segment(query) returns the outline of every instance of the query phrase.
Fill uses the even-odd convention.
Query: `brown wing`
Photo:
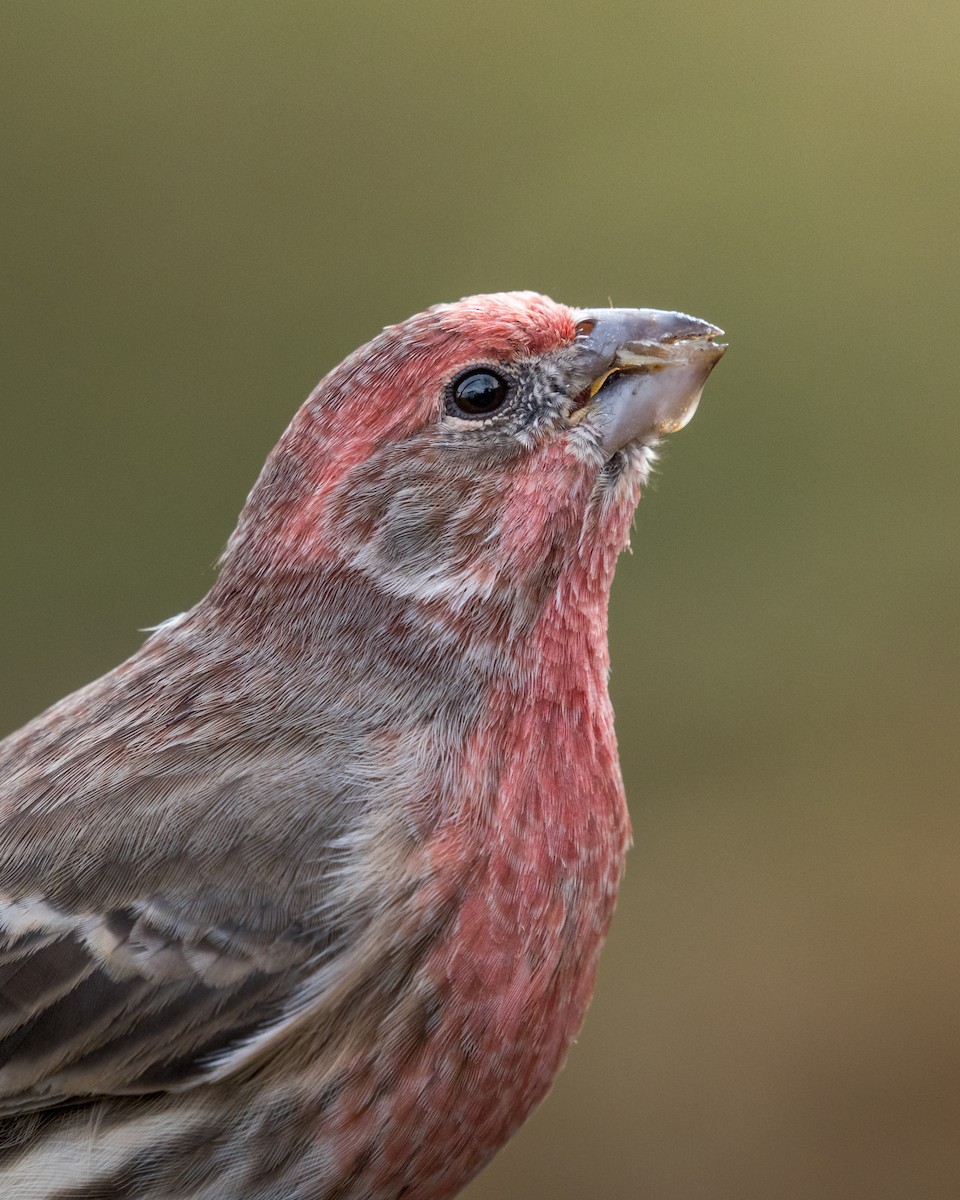
[[[126,664],[53,708],[0,745],[0,1111],[13,1112],[82,1097],[189,1087],[219,1069],[232,1052],[283,1019],[318,969],[328,966],[369,920],[377,899],[365,895],[357,869],[343,873],[345,850],[368,811],[341,766],[350,733],[322,730],[291,704],[285,708],[268,676],[251,677],[251,669],[185,626],[171,634],[159,634]]]
[[[76,1097],[181,1088],[201,1080],[221,1057],[282,1018],[316,949],[293,924],[276,937],[255,936],[234,926],[210,927],[185,936],[155,903],[138,903],[98,915],[66,914],[39,900],[0,901],[0,919],[4,926],[0,948],[0,1112],[20,1111]]]

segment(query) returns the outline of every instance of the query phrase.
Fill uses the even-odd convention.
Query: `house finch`
[[[504,293],[439,306],[385,331],[322,380],[274,449],[242,512],[212,591],[190,611],[158,628],[126,664],[56,705],[0,745],[0,1196],[13,1199],[440,1200],[455,1194],[543,1098],[584,1015],[630,837],[607,689],[606,607],[613,574],[659,434],[684,425],[722,348],[717,328],[683,314],[621,309],[574,310],[532,293]]]

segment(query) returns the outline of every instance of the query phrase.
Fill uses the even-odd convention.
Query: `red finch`
[[[191,610],[160,627],[128,662],[53,707],[0,745],[0,1195],[9,1200],[334,1200],[441,1200],[454,1194],[508,1138],[547,1091],[584,1016],[630,837],[608,694],[607,604],[612,578],[660,434],[685,424],[722,349],[715,326],[678,313],[621,309],[574,310],[532,293],[507,293],[438,306],[387,330],[326,375],[274,449],[240,516],[212,591]]]

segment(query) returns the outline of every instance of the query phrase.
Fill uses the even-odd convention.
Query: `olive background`
[[[955,791],[960,755],[957,354],[960,289],[960,9],[953,0],[635,3],[249,3],[242,0],[4,0],[0,7],[0,406],[0,734],[133,652],[144,628],[190,605],[211,584],[214,563],[266,453],[318,376],[385,325],[436,301],[478,291],[535,287],[572,304],[677,307],[722,324],[731,343],[693,423],[670,441],[618,573],[611,611],[612,685],[636,842],[588,1022],[549,1100],[466,1193],[470,1200],[954,1198],[960,1194],[960,814]]]

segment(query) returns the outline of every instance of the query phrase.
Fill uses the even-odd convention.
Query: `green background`
[[[763,3],[261,3],[5,0],[0,6],[0,290],[0,733],[112,665],[139,645],[138,630],[188,606],[210,585],[213,563],[266,453],[318,376],[384,325],[436,301],[476,291],[534,287],[570,303],[679,307],[724,325],[731,345],[691,426],[671,441],[618,574],[612,609],[613,692],[637,842],[589,1019],[551,1098],[468,1192],[469,1200],[923,1198],[960,1196],[960,906],[958,526],[960,522],[956,364],[960,310],[960,9],[954,0]]]

